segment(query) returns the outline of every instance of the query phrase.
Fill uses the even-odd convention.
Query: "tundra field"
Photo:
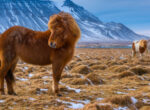
[[[64,69],[60,83],[60,92],[63,96],[58,97],[53,94],[51,90],[52,78],[52,71],[51,66],[37,66],[24,63],[21,61],[18,63],[14,74],[16,78],[15,90],[18,96],[4,95],[0,96],[0,110],[62,110],[70,110],[74,109],[87,110],[150,110],[150,53],[145,55],[142,60],[138,57],[134,58],[131,57],[131,49],[76,49],[75,55],[73,59]],[[6,90],[6,84],[5,87]]]

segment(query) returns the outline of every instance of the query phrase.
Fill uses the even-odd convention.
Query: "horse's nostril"
[[[55,48],[56,48],[56,44],[52,42],[50,42],[50,47]]]
[[[56,48],[56,44],[54,42],[53,47]]]
[[[54,43],[50,42],[50,46],[53,46],[53,44]]]

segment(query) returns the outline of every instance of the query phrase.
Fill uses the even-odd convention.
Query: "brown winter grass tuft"
[[[104,84],[104,82],[100,76],[101,75],[99,75],[95,73],[90,73],[85,77],[88,79],[91,81],[92,81],[93,84]]]
[[[78,56],[76,56],[72,59],[77,62],[82,61],[82,59]]]
[[[126,96],[114,96],[110,98],[108,98],[104,101],[107,102],[111,102],[112,104],[116,104],[122,106],[128,106],[132,104],[132,101],[130,96],[124,95]]]
[[[33,79],[42,79],[42,77],[46,77],[44,76],[50,77],[50,73],[46,72],[40,72],[35,74],[30,78]]]
[[[119,64],[123,64],[128,63],[128,60],[127,59],[123,59],[117,62],[121,63]]]
[[[89,65],[89,66],[100,65],[101,65],[101,62],[95,62],[93,63],[92,61]]]
[[[67,67],[68,67],[69,70],[73,69],[75,67],[82,65],[82,63],[81,62],[77,62],[73,61],[74,62],[69,63]]]
[[[141,99],[140,101],[138,101],[135,105],[137,109],[139,109],[145,105]]]
[[[94,103],[96,104],[89,104],[85,106],[82,110],[112,110],[114,109],[110,106],[112,105],[106,104],[107,105],[102,105],[98,103]]]
[[[142,106],[144,107],[140,108],[140,110],[150,110],[150,106]]]
[[[71,73],[78,73],[83,74],[87,74],[93,71],[87,66],[85,65],[79,65],[81,66],[74,67],[71,71]]]
[[[66,78],[61,80],[65,83],[67,83],[73,85],[83,85],[88,84],[88,81],[86,79],[78,78],[73,79],[71,78]]]
[[[91,68],[93,70],[105,70],[107,67],[107,65],[92,65]]]
[[[73,78],[72,74],[63,73],[61,77],[62,78]]]
[[[135,75],[133,72],[129,71],[126,71],[122,72],[119,74],[118,75],[119,78],[122,78],[131,76]]]
[[[0,95],[0,110],[7,110],[11,109],[16,110],[44,110],[42,109],[49,110],[74,110],[70,103],[83,104],[84,107],[79,109],[90,110],[114,110],[120,107],[128,107],[128,110],[149,110],[149,103],[150,101],[143,103],[143,99],[150,99],[150,71],[149,67],[150,63],[150,54],[143,56],[143,60],[140,60],[139,57],[135,58],[131,58],[131,49],[81,49],[77,48],[75,55],[72,60],[63,71],[59,86],[60,90],[61,97],[55,96],[52,91],[51,84],[52,86],[52,66],[48,65],[49,66],[36,66],[27,64],[20,61],[13,75],[16,77],[16,86],[13,86],[18,96],[7,95],[7,89],[5,84],[5,91],[6,95]],[[134,97],[139,101],[135,104],[132,104],[130,97]],[[98,100],[98,98],[103,98],[103,100]],[[34,76],[29,76],[29,74]],[[27,80],[20,80],[25,79]],[[61,100],[61,102],[58,101]]]
[[[124,65],[115,65],[117,66],[113,66],[109,68],[112,72],[121,72],[126,71],[130,68],[128,66]]]
[[[150,70],[143,66],[136,66],[134,67],[133,67],[129,70],[131,71],[138,75],[142,75],[148,73],[149,71]]]

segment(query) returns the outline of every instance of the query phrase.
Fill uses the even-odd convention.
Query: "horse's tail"
[[[9,70],[6,75],[5,77],[7,81],[11,83],[15,83],[15,78],[12,71],[10,70]]]

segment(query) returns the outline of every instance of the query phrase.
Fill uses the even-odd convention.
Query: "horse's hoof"
[[[5,93],[3,92],[1,92],[0,95],[5,95]]]
[[[12,94],[15,96],[17,96],[17,94],[15,93]]]
[[[16,96],[18,95],[14,92],[8,92],[9,95],[13,95]]]
[[[58,97],[61,97],[63,95],[61,94],[57,94]]]

